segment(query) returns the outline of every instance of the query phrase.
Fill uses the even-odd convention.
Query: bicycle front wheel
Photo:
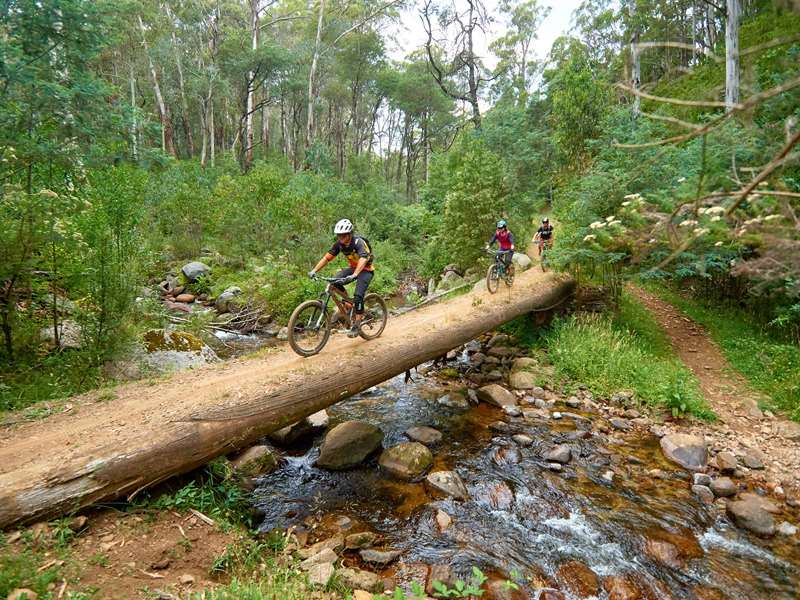
[[[310,300],[302,303],[296,308],[289,319],[288,328],[288,340],[292,349],[301,356],[307,357],[312,356],[320,352],[329,339],[331,326],[329,313],[325,309],[324,304],[317,300]]]
[[[371,340],[380,336],[384,330],[388,319],[388,311],[385,303],[382,297],[377,294],[372,293],[365,296],[364,303],[364,313],[359,332],[359,335],[366,340]]]
[[[498,289],[499,283],[499,270],[497,264],[492,264],[489,268],[487,272],[487,276],[486,280],[487,286],[487,290],[492,294],[496,293]]]

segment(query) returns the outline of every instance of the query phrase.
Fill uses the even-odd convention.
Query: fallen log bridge
[[[0,433],[0,528],[73,512],[98,502],[128,497],[171,476],[192,470],[214,458],[243,447],[280,428],[449,351],[523,314],[556,308],[571,298],[576,284],[568,276],[530,271],[519,275],[511,290],[501,284],[497,295],[476,291],[391,319],[382,337],[372,342],[335,336],[321,354],[304,360],[285,349],[176,375],[162,381],[133,383],[115,388],[111,399],[108,392],[74,398],[68,411]]]

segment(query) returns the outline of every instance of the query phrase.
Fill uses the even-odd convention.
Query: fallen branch
[[[190,509],[189,512],[196,517],[205,523],[210,526],[215,526],[215,521],[199,511],[195,509]]]

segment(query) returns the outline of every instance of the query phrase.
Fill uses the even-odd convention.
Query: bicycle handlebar
[[[485,252],[490,255],[499,255],[516,252],[513,250],[497,250],[487,249]]]
[[[316,279],[327,282],[332,283],[345,283],[346,279],[347,278],[333,277],[329,277],[318,275],[314,278]]]

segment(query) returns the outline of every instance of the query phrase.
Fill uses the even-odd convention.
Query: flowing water
[[[483,404],[462,412],[440,406],[435,400],[448,390],[442,383],[422,378],[406,386],[400,376],[329,408],[332,424],[351,419],[369,421],[385,432],[384,448],[406,440],[402,432],[414,425],[430,425],[445,434],[442,442],[434,449],[434,470],[457,470],[470,491],[471,501],[432,500],[421,483],[398,482],[381,473],[374,458],[355,470],[333,473],[313,467],[321,438],[289,453],[281,468],[262,479],[254,497],[264,516],[262,531],[313,522],[333,533],[337,527],[348,532],[369,529],[381,535],[387,547],[403,551],[400,561],[382,573],[403,586],[412,580],[424,581],[428,565],[449,565],[458,576],[467,578],[473,566],[500,577],[516,576],[531,599],[537,597],[536,587],[559,586],[568,598],[578,598],[565,590],[564,581],[575,561],[589,567],[600,578],[625,575],[646,598],[800,599],[800,546],[784,538],[761,540],[733,527],[716,507],[704,507],[691,496],[689,478],[663,461],[655,438],[625,437],[623,442],[604,446],[587,431],[591,422],[572,419],[532,421],[508,418],[512,432],[498,434],[487,426],[504,416],[500,410]],[[571,445],[574,459],[559,473],[551,472],[540,456],[556,442]],[[678,552],[666,562],[656,559],[649,548],[663,541]],[[452,526],[440,533],[434,518],[437,507],[452,516]],[[519,448],[511,439],[511,433],[525,433],[535,440],[533,447]],[[671,473],[673,480],[656,480],[646,473],[656,467]],[[603,476],[611,469],[617,473],[610,483]],[[598,598],[607,597],[601,587]]]

